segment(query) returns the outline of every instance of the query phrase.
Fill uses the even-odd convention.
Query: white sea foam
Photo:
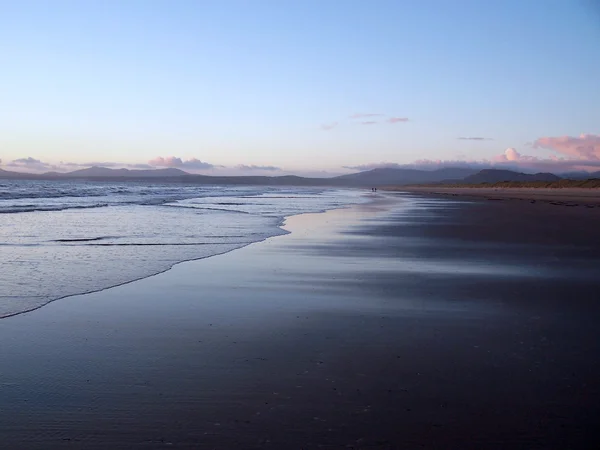
[[[168,269],[178,262],[220,254],[285,232],[279,227],[284,216],[330,209],[363,201],[358,191],[310,188],[235,187],[164,184],[21,181],[4,181],[0,187],[0,277],[0,317],[7,316],[34,309],[55,299],[106,288],[152,275]]]

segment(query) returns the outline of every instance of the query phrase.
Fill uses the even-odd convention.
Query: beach
[[[572,206],[581,204],[582,205],[596,206],[600,205],[600,189],[594,188],[521,188],[485,187],[448,187],[440,186],[436,187],[432,186],[403,186],[395,188],[388,188],[391,190],[416,193],[474,197],[477,198],[483,197],[489,199],[522,200],[526,200],[567,203]]]
[[[597,421],[600,416],[600,231],[600,208],[568,207],[547,202],[501,201],[393,193],[373,194],[371,203],[287,218],[283,229],[290,232],[210,258],[178,264],[164,273],[102,291],[60,299],[36,310],[0,320],[0,447],[14,449],[95,448],[311,449],[484,448],[590,449],[600,443]]]

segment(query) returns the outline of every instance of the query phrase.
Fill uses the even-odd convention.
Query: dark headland
[[[375,195],[378,200],[370,205],[291,218],[286,225],[292,233],[206,260],[181,264],[165,274],[101,292],[57,301],[41,309],[0,321],[0,430],[3,448],[45,449],[62,448],[347,449],[598,449],[600,406],[600,208],[563,208],[548,203],[468,201],[391,193]]]
[[[17,180],[68,181],[89,181],[163,183],[210,185],[245,185],[290,186],[353,187],[385,187],[391,190],[407,186],[421,188],[444,188],[480,187],[491,188],[550,188],[554,189],[577,188],[587,189],[600,187],[600,172],[577,172],[558,175],[550,173],[531,174],[499,169],[485,169],[481,170],[463,167],[445,167],[433,170],[423,170],[411,168],[380,168],[332,177],[314,178],[291,175],[259,176],[227,176],[192,174],[176,168],[152,169],[117,169],[96,166],[69,172],[48,172],[39,174],[0,170],[0,179]]]

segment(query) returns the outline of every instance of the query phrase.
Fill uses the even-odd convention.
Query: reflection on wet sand
[[[50,448],[71,445],[88,448],[126,447],[241,448],[586,448],[598,437],[596,429],[600,391],[595,388],[600,371],[596,356],[600,353],[597,298],[600,263],[600,244],[593,228],[579,212],[557,215],[550,206],[527,210],[490,202],[463,202],[377,194],[381,203],[289,218],[285,227],[292,232],[224,255],[181,265],[163,274],[103,292],[61,300],[37,311],[0,321],[2,379],[0,419],[3,442],[11,448]]]

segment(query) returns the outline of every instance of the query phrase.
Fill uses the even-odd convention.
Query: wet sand
[[[484,197],[490,199],[515,199],[565,203],[572,206],[578,205],[585,206],[600,206],[600,189],[592,188],[588,189],[584,188],[489,188],[463,187],[459,188],[453,187],[434,187],[406,186],[408,187],[388,188],[391,190],[419,193],[474,197]]]
[[[600,442],[597,424],[600,413],[600,255],[599,208],[558,208],[547,203],[467,201],[385,194],[377,205],[292,217],[286,226],[292,233],[205,260],[180,264],[167,273],[105,291],[61,300],[33,312],[0,320],[0,447],[36,449],[73,448],[333,449],[464,448],[588,449]]]

